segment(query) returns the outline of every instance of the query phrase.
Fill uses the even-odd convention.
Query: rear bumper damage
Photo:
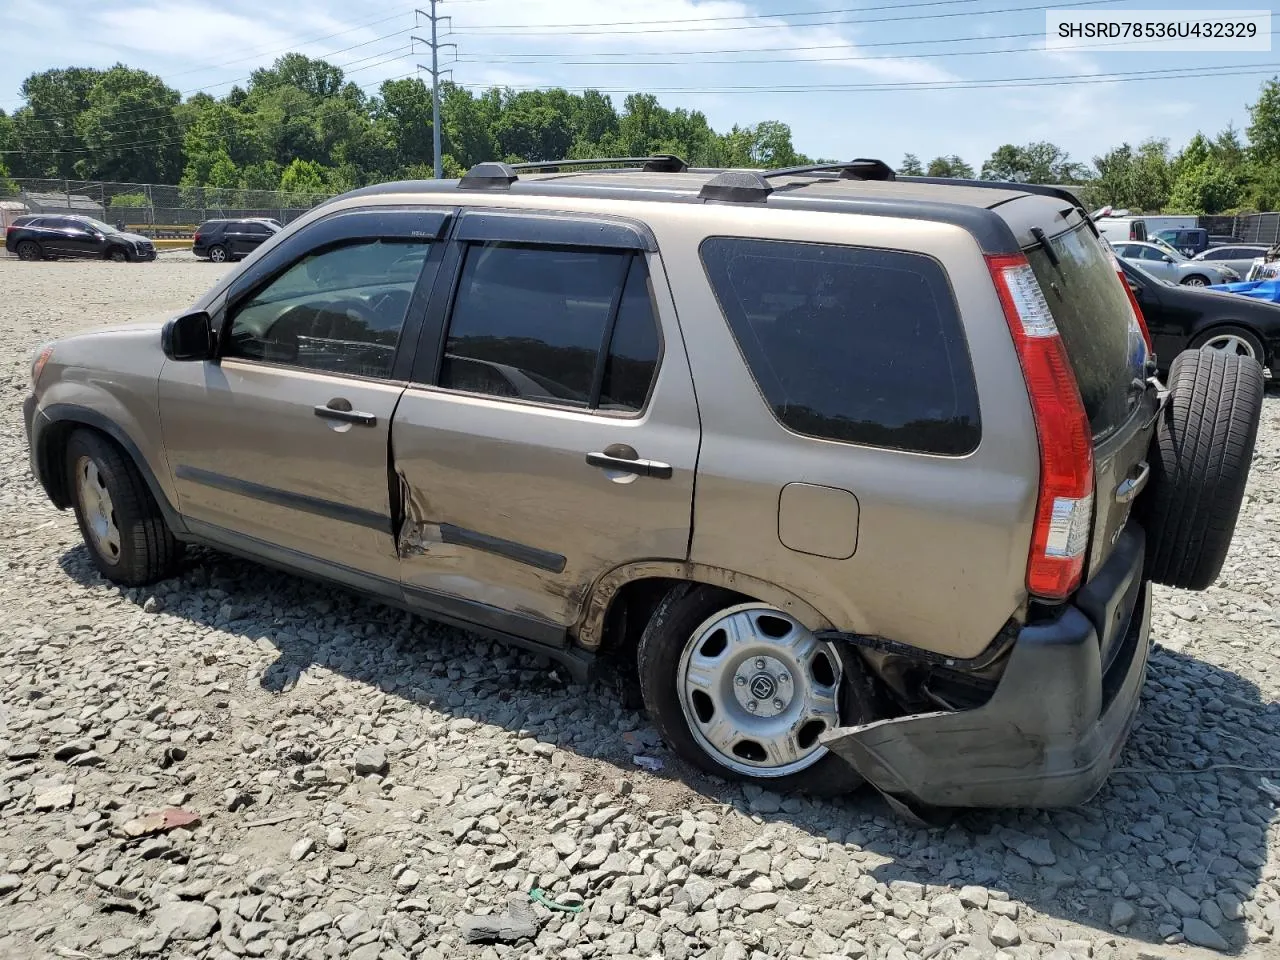
[[[830,730],[822,742],[892,801],[940,807],[1056,807],[1080,804],[1091,798],[1106,780],[1126,740],[1139,704],[1148,660],[1150,640],[1150,589],[1143,577],[1145,538],[1140,527],[1130,522],[1102,570],[1052,620],[1022,627],[995,692],[985,704],[973,709],[912,715]]]

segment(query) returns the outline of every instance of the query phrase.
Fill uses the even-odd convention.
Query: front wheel
[[[130,259],[126,250],[116,247],[107,252],[107,259],[113,262],[120,263],[126,262]]]
[[[19,243],[16,248],[16,252],[20,260],[30,262],[40,261],[43,257],[42,250],[39,244],[34,241],[27,240]]]
[[[709,773],[749,782],[778,792],[801,791],[826,795],[847,793],[863,782],[846,762],[820,745],[821,734],[842,724],[863,722],[873,717],[874,687],[859,658],[822,641],[790,614],[759,602],[733,603],[734,597],[713,588],[690,585],[678,588],[659,604],[641,638],[638,651],[640,685],[646,708],[667,744],[684,759]]]
[[[1210,285],[1207,277],[1200,275],[1191,275],[1181,280],[1181,284],[1192,287],[1202,287]]]
[[[156,502],[135,464],[108,438],[93,431],[81,429],[73,433],[66,446],[67,479],[78,524],[89,553],[99,571],[109,580],[127,586],[145,585],[169,576],[176,570],[182,546],[172,535]]]

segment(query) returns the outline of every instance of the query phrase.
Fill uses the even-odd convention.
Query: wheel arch
[[[107,437],[120,447],[138,469],[170,528],[176,535],[186,530],[180,516],[170,503],[167,495],[137,444],[118,423],[99,411],[78,405],[61,403],[45,407],[36,414],[31,440],[34,466],[39,479],[55,506],[63,510],[71,506],[71,491],[67,488],[65,452],[68,439],[78,428],[89,428]]]
[[[576,630],[576,640],[579,646],[591,651],[614,649],[634,641],[650,613],[664,597],[677,588],[711,587],[723,590],[731,597],[768,603],[790,614],[810,630],[834,629],[834,623],[813,606],[786,590],[761,579],[732,570],[689,561],[647,560],[625,564],[613,569],[597,580],[592,588]],[[626,616],[629,610],[635,610],[638,616]]]

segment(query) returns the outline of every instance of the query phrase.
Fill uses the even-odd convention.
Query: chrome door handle
[[[1134,474],[1120,483],[1115,492],[1115,499],[1117,503],[1128,503],[1135,499],[1143,490],[1149,478],[1150,470],[1149,464],[1145,461],[1141,461],[1136,465]]]
[[[313,408],[315,415],[323,419],[332,420],[364,426],[373,427],[378,423],[375,414],[352,410],[349,402],[341,398],[337,398],[324,405],[319,405]]]
[[[603,469],[615,470],[658,479],[670,479],[674,473],[671,465],[662,462],[640,459],[634,459],[612,456],[602,452],[591,452],[586,454],[586,461],[589,465]]]

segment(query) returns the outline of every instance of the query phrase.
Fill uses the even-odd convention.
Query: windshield
[[[1185,261],[1189,259],[1178,250],[1159,237],[1151,239],[1152,244],[1158,247],[1177,261]]]
[[[1053,257],[1039,244],[1025,251],[1066,348],[1094,437],[1109,435],[1127,420],[1135,400],[1132,383],[1144,379],[1146,347],[1132,308],[1108,252],[1085,224],[1050,240]]]

